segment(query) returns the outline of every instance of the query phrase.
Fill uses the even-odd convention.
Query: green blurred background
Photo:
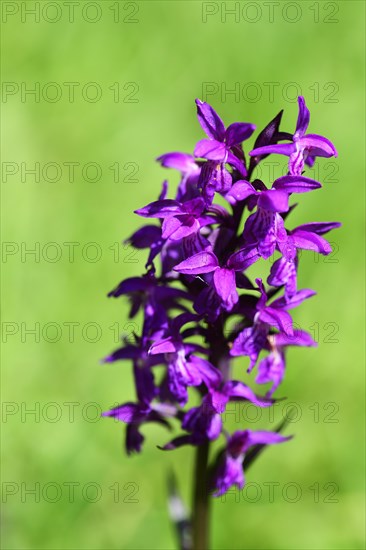
[[[123,426],[97,415],[114,404],[128,400],[134,395],[129,364],[101,365],[99,360],[116,347],[117,333],[130,334],[135,326],[127,323],[127,304],[122,300],[108,301],[105,294],[124,277],[141,274],[146,254],[119,245],[140,223],[132,211],[157,197],[164,176],[176,183],[175,175],[161,170],[153,158],[172,150],[192,151],[195,142],[204,136],[195,118],[195,97],[209,100],[227,123],[246,120],[262,128],[281,108],[285,109],[282,128],[292,132],[297,117],[296,89],[305,95],[312,115],[310,132],[324,134],[336,144],[340,160],[320,160],[312,175],[326,181],[323,189],[302,198],[289,226],[313,220],[341,220],[345,226],[330,237],[336,252],[326,261],[305,253],[301,262],[300,285],[315,288],[319,294],[294,313],[295,321],[319,339],[319,349],[289,351],[289,366],[282,394],[296,404],[298,418],[286,431],[297,435],[289,444],[270,449],[247,474],[248,488],[241,496],[231,494],[213,504],[212,549],[364,549],[364,426],[363,309],[364,105],[364,2],[225,2],[165,1],[119,2],[74,2],[74,16],[66,2],[39,2],[39,18],[26,10],[35,8],[35,2],[2,2],[3,128],[2,157],[3,301],[3,360],[2,383],[3,415],[2,521],[4,549],[170,549],[176,547],[166,508],[166,473],[172,466],[179,478],[184,497],[189,504],[192,449],[163,454],[155,448],[170,437],[162,428],[146,427],[144,453],[128,459],[122,451]],[[274,420],[263,414],[258,422],[230,418],[236,429],[248,426],[264,429],[274,427]],[[39,162],[40,177],[25,172]],[[248,380],[243,364],[237,364],[237,374]],[[284,158],[277,158],[275,173],[284,167]],[[266,165],[262,177],[268,181],[270,166]],[[276,419],[281,418],[282,404],[276,411]],[[33,87],[37,95],[23,93]],[[34,327],[40,335],[26,332]]]

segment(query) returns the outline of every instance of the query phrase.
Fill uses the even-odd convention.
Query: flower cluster
[[[295,329],[289,311],[316,293],[310,289],[297,289],[299,250],[310,250],[327,256],[332,248],[322,235],[341,225],[334,222],[311,222],[289,229],[284,224],[295,205],[290,206],[291,196],[320,189],[320,183],[303,175],[306,164],[311,167],[317,157],[338,156],[335,147],[325,137],[306,133],[310,116],[303,97],[298,97],[299,113],[294,134],[280,131],[282,111],[260,132],[247,159],[242,144],[256,131],[253,124],[238,122],[225,127],[220,117],[208,103],[196,100],[198,120],[207,137],[197,143],[193,155],[175,152],[157,158],[163,167],[178,170],[182,176],[175,197],[167,199],[168,185],[165,181],[158,200],[136,211],[140,217],[157,220],[156,225],[148,221],[126,241],[138,249],[147,249],[146,274],[124,280],[108,295],[115,297],[128,296],[131,305],[130,318],[142,313],[142,330],[104,360],[109,363],[120,360],[132,362],[137,397],[135,401],[122,404],[104,413],[126,423],[126,449],[128,453],[140,452],[144,438],[140,429],[146,422],[155,422],[170,428],[173,420],[178,421],[183,432],[161,448],[167,451],[186,444],[198,446],[223,436],[227,443],[214,472],[215,495],[221,495],[233,485],[244,486],[243,462],[247,452],[253,446],[279,443],[289,439],[275,432],[244,430],[228,434],[223,425],[223,414],[229,401],[249,402],[258,407],[270,407],[274,402],[273,395],[284,378],[286,347],[291,346],[315,346],[313,339],[304,331]],[[268,185],[253,176],[259,163],[271,153],[289,156],[288,173]],[[270,385],[266,395],[261,397],[241,380],[232,380],[231,365],[236,356],[248,358],[248,373],[255,369],[255,383]],[[274,257],[265,285],[261,277],[253,281],[245,274],[249,266]],[[188,402],[196,396],[195,406],[187,408]],[[217,204],[218,194],[223,198]]]

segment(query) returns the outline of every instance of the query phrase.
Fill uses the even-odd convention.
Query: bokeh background
[[[3,139],[2,144],[3,314],[2,427],[3,459],[2,548],[7,549],[174,549],[174,533],[168,521],[166,502],[166,475],[171,467],[177,474],[185,501],[189,504],[193,451],[184,448],[170,455],[155,448],[170,437],[161,427],[147,427],[144,453],[128,459],[122,450],[124,426],[99,416],[101,411],[132,398],[133,390],[130,364],[101,365],[99,360],[117,346],[118,333],[130,334],[136,326],[128,323],[126,301],[106,299],[106,293],[124,277],[141,274],[146,256],[120,244],[140,223],[132,211],[156,198],[164,176],[176,185],[176,175],[161,170],[153,158],[172,150],[192,151],[195,141],[204,137],[195,117],[195,97],[210,100],[226,122],[240,121],[256,122],[259,129],[284,107],[283,128],[292,132],[297,117],[296,94],[304,93],[312,114],[310,131],[328,136],[338,147],[339,159],[320,160],[315,171],[307,173],[325,182],[323,190],[304,196],[291,221],[293,225],[313,220],[341,220],[345,226],[331,235],[335,253],[326,260],[304,253],[301,263],[300,285],[316,288],[319,294],[295,313],[295,321],[319,340],[318,350],[291,350],[283,394],[294,404],[298,415],[286,432],[297,435],[290,443],[268,450],[247,474],[248,490],[213,502],[212,549],[364,549],[364,419],[363,312],[364,104],[364,1],[316,2],[255,2],[137,1],[74,2],[74,14],[64,2],[30,2],[2,2]],[[255,418],[253,409],[244,417],[227,417],[237,427],[272,428],[283,413],[282,404],[274,417]],[[275,175],[283,169],[284,158],[276,158]],[[262,178],[269,180],[272,166],[265,166]],[[248,381],[242,362],[236,372]]]

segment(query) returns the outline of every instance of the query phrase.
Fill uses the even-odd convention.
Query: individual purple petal
[[[301,146],[308,151],[308,154],[313,156],[328,157],[326,158],[333,156],[337,157],[338,155],[337,151],[331,141],[326,138],[319,135],[313,134],[308,134],[301,138]]]
[[[244,430],[242,431],[237,431],[232,434],[229,439],[227,445],[227,452],[233,457],[241,459],[241,463],[244,456],[244,454],[248,449],[250,445],[248,445],[250,430]]]
[[[213,440],[217,439],[220,435],[222,430],[222,420],[219,414],[213,416],[207,430],[207,436],[209,440]]]
[[[264,431],[250,431],[248,438],[247,447],[260,444],[265,445],[282,443],[291,439],[293,436],[283,436],[278,433],[274,432]]]
[[[305,103],[305,98],[299,95],[298,102],[299,110],[295,134],[296,137],[300,137],[304,135],[308,127],[310,119],[310,113]]]
[[[165,243],[164,239],[162,239],[160,234],[160,238],[155,241],[151,246],[147,261],[145,266],[149,271],[150,269],[155,270],[154,265],[154,259],[160,254],[164,255],[163,249]],[[161,230],[160,228],[160,232],[161,234]]]
[[[297,293],[290,297],[282,297],[277,299],[271,303],[271,307],[278,309],[281,308],[286,309],[291,309],[297,307],[305,300],[317,294],[316,292],[310,289],[300,289]]]
[[[241,490],[244,486],[245,482],[242,463],[242,460],[234,458],[230,456],[225,456],[219,465],[215,477],[214,483],[216,490],[213,495],[213,496],[217,497],[223,495],[229,490],[232,485],[236,485]]]
[[[339,228],[343,225],[342,224],[338,222],[312,222],[307,224],[303,224],[297,227],[296,230],[310,231],[311,232],[320,235],[324,234],[334,229]]]
[[[180,203],[174,200],[170,199],[165,199],[163,200],[159,200],[151,203],[142,208],[135,211],[138,215],[145,217],[153,217],[162,218],[176,214],[183,214],[185,213]]]
[[[180,375],[176,370],[172,364],[168,364],[168,371],[167,376],[169,395],[169,400],[178,403],[182,407],[186,404],[188,400],[188,396],[187,385]]]
[[[199,221],[190,215],[177,215],[179,216],[165,218],[162,225],[162,238],[166,239],[169,238],[174,241],[179,241],[184,238],[199,231],[200,227]]]
[[[160,239],[161,235],[161,228],[153,225],[145,225],[131,235],[125,242],[131,244],[135,248],[139,249],[150,248],[154,243]]]
[[[275,391],[282,381],[284,376],[285,370],[285,364],[283,354],[276,351],[269,354],[268,356],[261,360],[258,366],[258,373],[255,380],[256,384],[263,384],[272,383],[271,389],[267,392],[267,396],[271,397]]]
[[[326,240],[315,233],[295,229],[291,234],[296,247],[302,249],[308,250],[312,250],[321,254],[326,255],[330,254],[332,250],[331,245]]]
[[[255,125],[248,123],[241,123],[237,122],[239,123],[234,123],[229,126],[226,131],[225,135],[225,139],[227,146],[231,147],[232,146],[241,143],[247,139],[252,135],[255,130]]]
[[[245,180],[240,180],[234,183],[229,191],[225,196],[225,198],[230,204],[234,204],[239,201],[245,200],[248,196],[257,194],[257,193],[251,183]]]
[[[205,208],[205,202],[203,198],[202,197],[198,197],[187,201],[184,203],[183,207],[186,213],[195,216],[199,216],[204,212]]]
[[[191,227],[187,227],[184,223],[184,217],[189,222],[189,215],[181,215],[179,216],[171,216],[164,219],[162,226],[162,231],[161,235],[163,239],[167,239],[176,232],[180,230],[183,226],[186,231],[185,235],[183,229],[183,236],[186,236],[193,232],[197,230],[196,226],[192,228],[192,223]],[[172,239],[175,240],[179,240],[179,236],[178,239]],[[191,231],[188,230],[191,229]]]
[[[297,287],[297,274],[296,263],[292,260],[282,257],[274,262],[271,268],[269,277],[267,279],[267,283],[273,286],[278,287],[286,285],[286,295],[291,296],[296,293]]]
[[[221,119],[214,109],[207,103],[200,100],[196,99],[197,110],[197,114],[199,122],[202,128],[209,138],[215,139],[219,141],[223,141],[225,136],[225,128],[223,123]]]
[[[259,193],[258,204],[259,207],[272,212],[287,212],[289,208],[288,201],[288,195],[285,191],[277,190],[270,190]]]
[[[272,154],[280,154],[288,156],[292,154],[296,149],[295,143],[288,143],[286,144],[277,144],[269,145],[257,148],[249,152],[249,155],[253,157],[258,156]]]
[[[241,160],[229,150],[227,153],[227,157],[226,162],[236,169],[239,173],[244,179],[247,175],[247,170],[245,165],[244,160]]]
[[[142,407],[138,404],[129,402],[122,405],[112,408],[112,409],[102,413],[103,416],[108,416],[116,418],[116,419],[125,423],[130,423],[142,419],[149,411],[149,407]]]
[[[308,154],[306,157],[305,162],[306,165],[311,168],[314,166],[316,158],[316,156],[313,156]]]
[[[190,386],[200,385],[201,380],[197,372],[192,370],[188,371],[188,366],[184,357],[178,353],[171,357],[168,366],[168,386],[171,396],[180,406],[184,406],[188,400],[188,396],[187,387]]]
[[[172,319],[171,324],[172,330],[174,333],[178,333],[184,325],[185,325],[192,322],[198,322],[201,318],[196,314],[190,311],[186,311],[186,312],[180,314]]]
[[[192,275],[208,273],[215,270],[219,265],[216,255],[212,252],[207,251],[203,251],[198,253],[191,257],[181,262],[174,267],[174,271],[176,271],[185,274]]]
[[[217,293],[221,298],[226,309],[231,310],[238,301],[239,297],[236,288],[235,272],[233,270],[225,268],[217,268],[214,273],[214,285]]]
[[[225,383],[223,391],[231,398],[235,397],[247,400],[260,407],[264,407],[271,406],[272,402],[268,400],[262,399],[255,395],[252,389],[247,386],[243,383],[239,381],[232,380]]]
[[[220,436],[222,428],[222,420],[220,414],[218,414],[212,405],[211,395],[209,394],[204,398],[200,407],[195,407],[189,410],[185,415],[182,424],[182,428],[188,431],[191,431],[197,440],[203,440],[207,438],[213,440]]]
[[[160,156],[156,159],[163,167],[168,168],[172,168],[177,170],[183,173],[191,173],[199,171],[199,167],[196,163],[194,158],[192,155],[178,152],[172,152]]]
[[[188,362],[184,355],[184,352],[182,351],[175,356],[173,361],[171,365],[174,369],[174,376],[179,379],[179,383],[183,382],[186,386],[199,386],[202,382],[202,378],[195,364],[191,362]]]
[[[247,247],[236,252],[229,257],[227,261],[227,267],[236,271],[245,271],[251,265],[261,258],[261,256],[258,251],[257,247]]]
[[[142,353],[143,353],[141,349],[136,346],[128,345],[118,349],[108,356],[103,360],[105,363],[109,363],[114,362],[118,360],[137,359],[141,357]]]
[[[285,332],[287,334],[293,334],[292,320],[290,315],[285,311],[268,306],[259,312],[259,318],[262,322],[274,327]]]
[[[165,339],[158,342],[153,343],[150,348],[148,353],[152,355],[170,353],[174,353],[176,352],[178,348],[177,343],[171,338],[173,337],[169,337]]]
[[[264,308],[268,298],[266,292],[265,287],[261,278],[256,278],[255,281],[257,283],[259,292],[260,292],[260,297],[258,300],[257,305],[257,309],[258,311]]]
[[[142,448],[143,443],[145,438],[139,431],[138,426],[134,425],[128,425],[126,431],[126,441],[125,446],[127,455],[130,455],[134,453],[140,453]]]
[[[231,188],[232,181],[232,177],[223,163],[219,163],[212,161],[207,161],[202,167],[198,182],[198,187],[202,189],[202,194],[208,206],[212,203],[215,193],[216,192],[224,194]]]
[[[203,139],[197,143],[195,147],[194,152],[195,157],[204,158],[211,160],[220,162],[224,162],[227,156],[227,152],[225,144],[221,142],[214,140],[207,139]]]
[[[279,242],[278,245],[279,250],[283,256],[286,260],[291,261],[295,260],[297,256],[297,250],[291,235],[288,235],[288,238],[284,241]]]
[[[207,238],[203,236],[200,232],[196,232],[198,233],[193,233],[187,237],[183,241],[183,250],[184,254],[182,254],[182,259],[190,257],[200,252],[207,251],[211,251],[212,247],[210,243]],[[175,265],[181,258],[176,255],[175,258]]]
[[[202,215],[204,216],[198,216],[198,221],[200,225],[200,228],[206,227],[206,226],[215,224],[220,223],[218,219],[213,216]],[[211,232],[209,236],[210,238],[211,236]]]
[[[316,347],[318,344],[313,339],[311,335],[305,331],[301,330],[294,330],[294,334],[290,336],[283,333],[280,333],[273,335],[274,341],[276,347],[293,346]]]
[[[184,445],[190,444],[194,444],[194,441],[191,435],[182,435],[184,436],[179,436],[171,441],[165,445],[161,447],[162,446],[157,447],[161,450],[167,451],[168,450],[174,450]]]
[[[267,339],[268,329],[265,324],[257,323],[251,327],[246,328],[241,332],[239,334],[233,343],[230,352],[230,356],[248,356],[250,359],[250,365],[248,371],[250,372],[254,367],[261,351],[267,347]]]
[[[217,390],[216,392],[215,390],[210,392],[211,402],[212,406],[215,410],[217,413],[221,414],[225,412],[225,409],[227,404],[229,400],[229,396],[223,391]]]
[[[195,300],[193,305],[194,309],[198,314],[206,316],[209,322],[214,322],[218,317],[222,310],[222,302],[220,298],[213,287],[207,285],[198,295]]]
[[[138,399],[141,403],[150,404],[151,402],[156,396],[158,392],[158,389],[155,385],[152,370],[148,367],[139,366],[136,362],[134,365],[134,374],[136,391]]]
[[[107,296],[119,297],[121,295],[127,294],[135,292],[143,292],[147,290],[152,287],[152,281],[145,277],[133,277],[124,280],[113,290]]]
[[[311,191],[322,187],[320,183],[312,179],[306,177],[300,176],[284,176],[275,180],[272,186],[273,189],[277,189],[289,192],[290,193],[302,193]]]
[[[214,186],[215,191],[221,194],[225,194],[230,188],[232,184],[232,177],[229,171],[225,168],[224,164],[219,164],[214,166],[212,170],[211,175],[209,182],[209,185]]]
[[[220,371],[215,367],[207,360],[198,356],[192,355],[189,360],[199,372],[205,385],[210,389],[213,389],[219,386],[222,381],[222,375]]]

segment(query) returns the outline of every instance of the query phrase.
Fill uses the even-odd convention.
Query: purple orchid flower
[[[127,424],[126,437],[126,450],[127,454],[137,453],[141,452],[141,447],[144,440],[144,437],[139,430],[142,424],[153,422],[160,424],[169,428],[170,426],[165,417],[174,417],[176,413],[175,407],[158,404],[151,406],[139,403],[128,402],[103,413],[103,416],[110,417]]]
[[[233,165],[242,175],[246,175],[245,167],[242,165],[231,151],[232,148],[240,144],[251,136],[255,129],[255,125],[248,123],[233,123],[226,129],[220,117],[210,105],[200,100],[196,100],[198,121],[209,139],[203,139],[197,144],[194,152],[195,156],[222,163],[228,163]]]
[[[152,367],[162,364],[162,357],[157,356],[151,357],[148,353],[143,344],[142,340],[139,346],[129,344],[118,349],[104,359],[104,363],[113,363],[117,361],[122,361],[131,360],[133,364],[134,376],[136,391],[139,401],[147,405],[158,395],[158,389],[155,385],[152,371]]]
[[[231,310],[238,301],[239,298],[236,287],[236,283],[235,272],[245,270],[259,258],[258,253],[253,249],[246,249],[230,255],[224,267],[220,267],[218,258],[213,252],[209,251],[200,252],[182,262],[175,266],[174,270],[180,273],[188,275],[199,275],[213,273],[211,281],[224,309]]]
[[[318,345],[307,332],[299,330],[295,330],[292,336],[282,333],[273,334],[268,336],[269,349],[271,350],[267,357],[261,360],[258,366],[258,373],[255,380],[257,384],[263,384],[272,383],[272,386],[266,395],[269,399],[281,383],[284,377],[286,364],[285,361],[285,349],[290,346],[314,347]]]
[[[185,153],[175,152],[160,155],[157,159],[161,164],[161,166],[178,170],[181,174],[182,178],[177,190],[176,200],[180,202],[184,202],[188,200],[196,198],[199,196],[198,181],[201,171],[201,167],[196,162],[193,156]]]
[[[222,377],[220,380],[216,377],[211,379],[211,384],[209,384],[209,393],[204,396],[201,405],[190,409],[184,416],[182,423],[182,429],[192,433],[188,436],[180,436],[174,439],[163,447],[163,450],[172,450],[186,444],[200,445],[206,440],[216,440],[220,435],[223,428],[222,416],[225,412],[228,401],[248,401],[259,407],[267,407],[271,406],[273,402],[268,399],[258,397],[250,388],[241,382],[233,380],[223,383]]]
[[[178,241],[198,231],[202,225],[206,222],[205,218],[199,218],[205,209],[205,204],[202,198],[197,198],[183,203],[169,199],[154,202],[136,211],[140,216],[147,217],[159,218],[163,219],[162,230],[162,239],[170,239]]]
[[[268,445],[280,443],[287,441],[292,437],[286,437],[274,432],[245,430],[235,432],[228,440],[225,454],[216,474],[215,479],[215,483],[216,491],[213,496],[220,496],[228,491],[231,486],[235,485],[240,489],[244,488],[245,482],[243,468],[243,464],[246,452],[252,447],[256,445]]]
[[[332,250],[331,246],[321,235],[326,233],[341,226],[341,223],[331,222],[318,222],[316,223],[306,224],[299,226],[288,233],[287,240],[279,245],[282,257],[275,261],[272,267],[268,278],[267,283],[275,287],[285,286],[285,296],[289,298],[293,296],[297,290],[297,278],[298,256],[297,249],[307,250],[311,250],[323,255],[329,255]]]
[[[161,236],[163,240],[179,241],[183,241],[185,251],[189,254],[190,250],[198,251],[211,248],[209,241],[200,234],[200,230],[208,225],[217,224],[223,214],[223,210],[213,209],[206,213],[205,203],[201,196],[182,203],[174,200],[165,199],[151,203],[143,208],[136,211],[137,214],[144,217],[151,217],[163,219]]]
[[[132,319],[142,308],[144,312],[143,337],[152,339],[161,337],[166,332],[168,325],[168,313],[171,309],[186,310],[186,308],[181,304],[180,300],[189,299],[189,294],[184,290],[159,284],[159,282],[151,272],[142,277],[134,277],[126,279],[120,283],[117,287],[108,294],[108,296],[117,298],[122,295],[126,295],[130,298],[131,308],[129,316]]]
[[[320,183],[312,179],[300,176],[284,176],[276,179],[269,191],[261,181],[262,190],[256,190],[250,182],[244,180],[240,180],[234,184],[225,197],[230,203],[234,204],[238,201],[249,199],[251,200],[251,206],[257,205],[257,211],[248,218],[245,226],[243,236],[248,246],[255,245],[258,247],[258,252],[265,260],[274,253],[276,246],[281,247],[282,244],[287,241],[287,235],[281,214],[289,211],[289,196],[293,193],[305,193],[322,187]]]
[[[256,279],[261,295],[256,306],[256,312],[254,316],[253,325],[246,328],[238,334],[232,345],[230,352],[231,356],[249,356],[250,362],[248,373],[252,370],[256,364],[261,351],[268,348],[268,336],[271,328],[276,329],[290,337],[293,335],[293,328],[292,319],[287,310],[292,308],[301,303],[306,299],[314,295],[314,291],[306,289],[300,291],[289,300],[282,298],[273,301],[270,305],[266,305],[268,299],[261,279]]]
[[[170,336],[154,342],[149,349],[149,354],[154,355],[164,355],[164,359],[168,367],[167,373],[169,390],[172,398],[178,402],[181,406],[185,405],[188,399],[188,395],[187,388],[191,386],[199,386],[203,383],[209,385],[212,378],[220,376],[219,371],[207,360],[194,354],[201,352],[206,353],[206,350],[197,344],[189,342],[184,342],[180,332],[179,332],[183,325],[196,320],[197,316],[193,314],[182,314],[171,323],[170,332]]]
[[[301,95],[298,99],[299,111],[295,132],[292,138],[292,143],[288,144],[275,144],[267,145],[253,149],[249,154],[251,157],[266,155],[271,153],[289,156],[289,173],[294,176],[298,176],[302,174],[305,162],[309,157],[311,166],[316,157],[324,157],[328,158],[333,156],[337,157],[337,152],[333,144],[327,138],[314,134],[305,134],[309,124],[310,118],[310,114],[304,99]]]
[[[214,109],[208,104],[196,99],[198,121],[209,139],[204,139],[198,142],[193,153],[196,157],[203,158],[209,162],[203,166],[201,174],[200,184],[203,189],[206,200],[211,203],[215,192],[224,193],[231,187],[232,177],[224,165],[229,164],[235,169],[244,177],[248,174],[245,166],[244,157],[239,148],[240,144],[251,136],[255,129],[254,124],[244,123],[233,123],[226,129],[221,119]]]

